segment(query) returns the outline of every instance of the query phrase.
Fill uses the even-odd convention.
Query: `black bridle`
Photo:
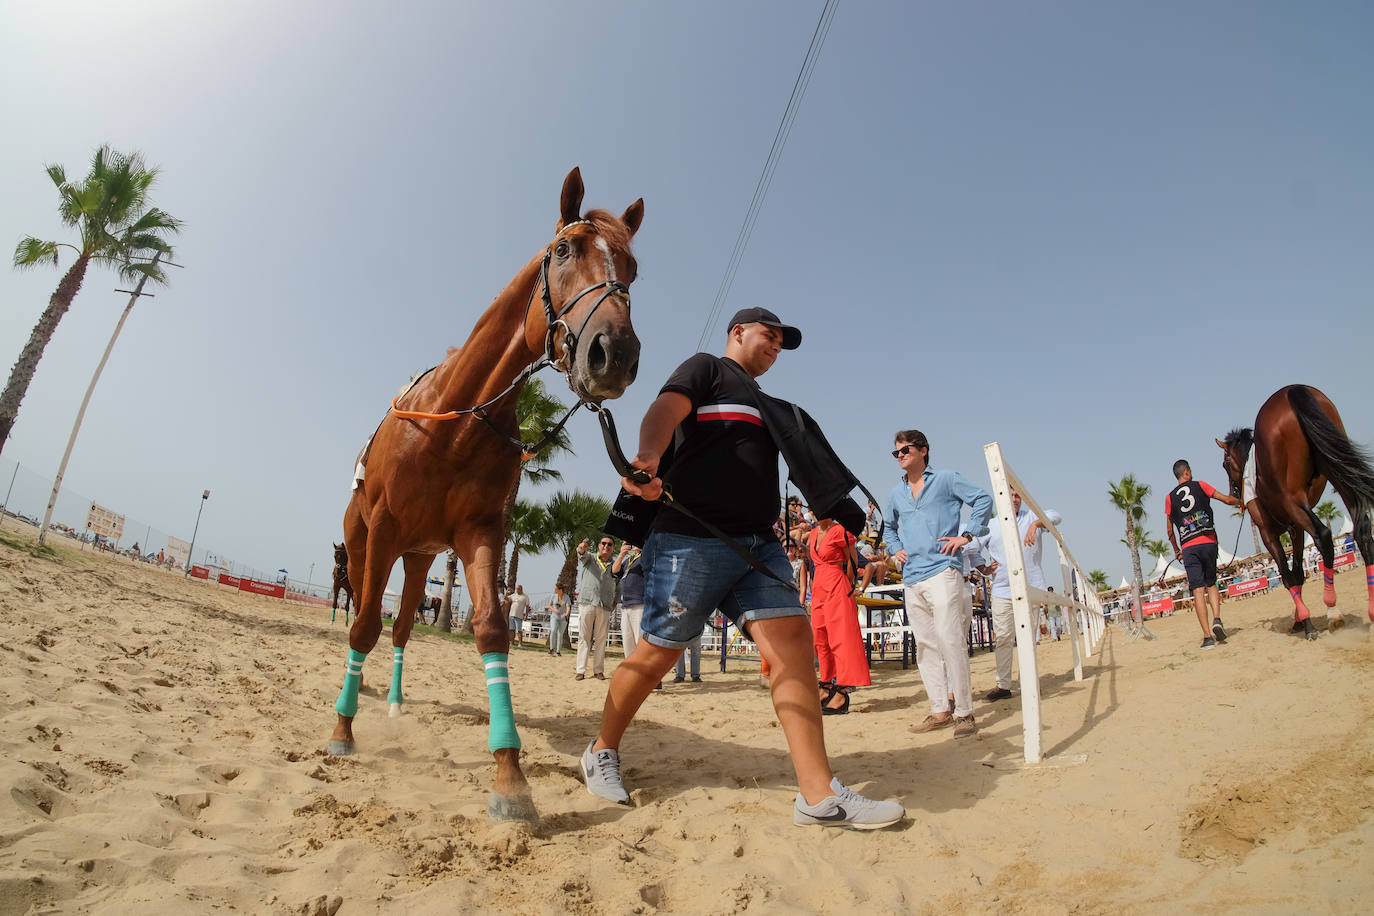
[[[628,313],[631,304],[628,285],[610,277],[600,283],[589,286],[565,302],[561,310],[556,313],[552,305],[548,273],[554,247],[558,239],[557,235],[546,249],[540,265],[540,285],[542,292],[542,303],[546,320],[545,352],[541,360],[535,362],[551,366],[557,371],[567,374],[572,369],[577,344],[589,320],[606,300],[613,295],[620,297]],[[577,331],[573,332],[563,319],[585,296],[601,289],[605,290],[588,311]],[[554,334],[560,325],[564,328],[563,356],[555,358]],[[575,225],[591,223],[587,220],[579,220],[564,227],[559,233]],[[588,401],[579,395],[579,406]],[[529,301],[532,306],[534,290]]]

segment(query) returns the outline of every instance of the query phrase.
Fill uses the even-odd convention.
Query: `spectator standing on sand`
[[[599,539],[597,553],[588,552],[589,542],[585,540],[578,545],[578,561],[582,569],[579,584],[578,606],[579,610],[579,634],[575,680],[583,680],[586,674],[589,656],[594,677],[604,681],[604,658],[609,635],[610,609],[615,604],[616,582],[611,570],[613,539],[607,536]]]
[[[561,584],[556,584],[554,595],[549,604],[550,620],[549,655],[561,656],[561,650],[567,629],[571,610],[571,598],[566,593]]]
[[[511,596],[510,603],[509,617],[510,629],[513,641],[516,646],[523,646],[523,632],[524,624],[530,604],[529,598],[523,591],[523,586],[518,583],[515,587],[515,593]]]
[[[1011,697],[1015,634],[1012,594],[1004,544],[1000,525],[992,525],[987,534],[976,537],[968,549],[974,551],[994,572],[991,594],[991,615],[995,637],[996,687],[985,696],[989,702]],[[1023,555],[1026,567],[1026,581],[1029,586],[1043,590],[1047,585],[1041,565],[1043,542],[1041,532],[1045,525],[1023,504],[1019,493],[1012,489],[1011,498],[1019,535],[1024,546]],[[1058,512],[1047,508],[1046,515],[1051,524],[1058,525],[1064,520]],[[1032,612],[1031,627],[1036,630],[1038,613]]]
[[[929,465],[929,442],[923,432],[913,429],[896,432],[892,454],[904,474],[890,495],[887,510],[888,545],[902,572],[907,610],[917,641],[919,670],[930,701],[931,713],[909,731],[923,733],[954,725],[955,738],[973,737],[977,730],[972,707],[971,679],[967,648],[962,549],[976,536],[986,532],[993,509],[992,496],[953,471],[932,469]],[[966,506],[972,511],[966,528],[961,531],[961,509]]]

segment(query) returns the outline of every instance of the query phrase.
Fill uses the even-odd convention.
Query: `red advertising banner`
[[[221,573],[218,577],[219,584],[238,588],[242,585],[240,577],[234,576],[227,573]]]
[[[1244,581],[1232,583],[1227,589],[1228,597],[1234,597],[1263,590],[1267,587],[1268,583],[1267,577],[1261,577]]]
[[[242,578],[238,586],[240,590],[247,592],[281,598],[285,598],[285,586],[260,582],[250,579]]]
[[[209,580],[209,570],[205,567],[197,565],[192,565],[190,572],[190,576],[196,578]]]
[[[1173,606],[1173,599],[1169,598],[1164,598],[1159,600],[1143,602],[1144,615],[1147,617],[1158,615],[1171,610]]]
[[[1334,557],[1333,568],[1339,568],[1355,564],[1355,555],[1353,551],[1347,553],[1339,554]]]

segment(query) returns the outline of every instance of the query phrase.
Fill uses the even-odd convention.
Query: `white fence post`
[[[1042,759],[1040,701],[1034,625],[1032,618],[1021,538],[1011,498],[1010,487],[999,443],[994,442],[985,447],[985,456],[991,477],[1012,595],[1023,721],[1025,761],[1036,764]]]
[[[1013,602],[1023,719],[1024,758],[1027,763],[1039,763],[1042,758],[1042,729],[1035,625],[1031,616],[1032,605],[1053,604],[1064,608],[1073,654],[1075,680],[1083,680],[1083,656],[1090,655],[1105,631],[1101,603],[1068,549],[1063,537],[1007,463],[998,442],[992,442],[984,447],[1002,538]],[[1028,582],[1020,532],[1012,507],[1011,492],[1014,487],[1022,502],[1039,520],[1058,545],[1064,585],[1064,594],[1031,587]],[[1083,615],[1083,642],[1081,653],[1078,639],[1080,610]],[[1074,574],[1078,581],[1077,593],[1074,587]]]

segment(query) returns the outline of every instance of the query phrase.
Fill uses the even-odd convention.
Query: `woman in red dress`
[[[828,518],[821,519],[806,541],[815,569],[812,580],[812,622],[823,700],[823,712],[828,715],[847,713],[849,706],[849,694],[854,688],[871,684],[850,571],[858,566],[854,537],[840,525]]]

